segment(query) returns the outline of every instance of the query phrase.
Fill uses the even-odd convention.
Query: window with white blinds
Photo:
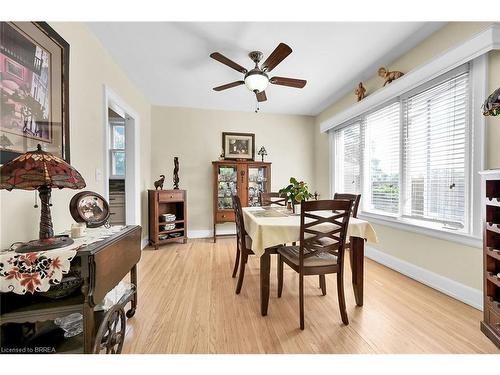
[[[335,132],[335,158],[337,175],[336,178],[338,190],[347,193],[360,193],[361,189],[360,181],[361,161],[362,154],[361,151],[361,128],[360,123],[354,123]]]
[[[362,193],[361,211],[406,220],[414,224],[439,229],[470,232],[468,187],[471,182],[468,153],[470,139],[469,109],[471,100],[468,64],[446,74],[400,97],[395,101],[362,116],[357,122],[334,131],[334,192]]]
[[[364,119],[365,137],[366,173],[367,180],[365,184],[364,201],[364,210],[386,213],[391,215],[398,214],[399,210],[399,194],[400,188],[399,184],[400,168],[400,103],[396,102],[367,115]]]
[[[405,113],[405,137],[404,148],[405,178],[406,186],[405,195],[404,214],[410,217],[437,221],[456,229],[464,229],[465,221],[466,183],[465,179],[466,159],[466,135],[468,116],[468,73],[464,73],[437,85],[420,93],[409,97],[404,101]]]

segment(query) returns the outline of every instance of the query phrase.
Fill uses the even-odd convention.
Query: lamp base
[[[73,239],[67,236],[56,236],[47,239],[37,240],[33,240],[26,243],[18,247],[15,251],[18,253],[25,253],[43,251],[60,248],[63,247],[68,246],[74,243]]]

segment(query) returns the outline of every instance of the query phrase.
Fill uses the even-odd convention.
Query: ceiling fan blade
[[[262,65],[261,69],[267,72],[271,71],[282,61],[292,52],[292,49],[287,45],[281,42],[272,53],[268,57]]]
[[[213,52],[215,53],[210,54],[210,57],[234,69],[244,74],[248,73],[247,72],[247,69],[246,69],[240,65],[221,54],[217,52]]]
[[[287,86],[297,88],[302,88],[306,85],[307,81],[306,80],[283,77],[281,77],[275,76],[270,79],[270,83],[274,84],[279,85]]]
[[[267,101],[267,97],[265,91],[261,91],[261,92],[256,93],[256,95],[258,102],[260,102]]]
[[[237,81],[230,83],[226,84],[213,88],[213,90],[218,91],[220,91],[235,87],[240,85],[244,84],[244,81]]]

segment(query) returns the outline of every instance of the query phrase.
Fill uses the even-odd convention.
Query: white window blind
[[[364,119],[365,137],[365,152],[366,158],[363,209],[367,211],[384,213],[394,215],[399,213],[399,194],[400,188],[399,184],[400,168],[400,103],[396,102],[367,115]]]
[[[361,128],[360,123],[354,123],[339,130],[335,131],[334,137],[335,145],[335,169],[336,173],[335,184],[335,191],[345,193],[359,193],[361,189],[360,181],[361,163]]]
[[[468,116],[468,73],[463,73],[424,91],[409,97],[404,102],[405,113],[404,130],[404,160],[405,184],[404,215],[413,218],[437,221],[450,228],[461,229],[465,227],[466,177],[466,135]]]

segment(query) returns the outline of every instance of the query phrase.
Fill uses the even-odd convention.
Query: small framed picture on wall
[[[230,160],[237,160],[241,159],[246,160],[254,160],[255,154],[255,134],[247,133],[238,133],[222,132],[222,146],[224,151],[225,159]]]

